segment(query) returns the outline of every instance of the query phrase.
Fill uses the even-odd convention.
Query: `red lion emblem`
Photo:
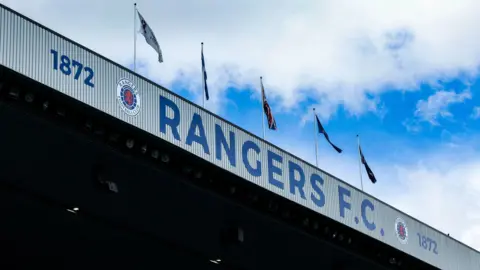
[[[130,90],[126,90],[124,93],[124,99],[125,101],[128,105],[132,105],[134,101],[134,98],[132,92]]]

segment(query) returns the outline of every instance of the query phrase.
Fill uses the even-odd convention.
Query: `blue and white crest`
[[[408,229],[406,223],[403,219],[399,218],[397,218],[395,222],[395,231],[397,238],[400,242],[400,243],[405,244],[408,242]]]
[[[125,78],[123,78],[118,81],[117,86],[117,100],[122,110],[129,115],[133,116],[138,114],[140,107],[141,102],[140,96],[133,82]]]

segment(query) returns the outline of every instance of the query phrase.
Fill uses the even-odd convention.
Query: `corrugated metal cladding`
[[[480,253],[446,236],[422,223],[331,176],[318,169],[240,129],[161,87],[39,25],[5,7],[0,4],[0,64],[144,130],[184,149],[251,182],[342,223],[350,227],[433,265],[442,269],[457,270],[480,269]],[[137,92],[136,101],[137,107],[128,109],[122,108],[117,97],[117,87],[122,77],[132,81]],[[230,136],[234,136],[234,152],[229,158],[222,144],[218,144],[223,137],[230,146]],[[179,116],[178,134],[169,124],[168,119],[174,119]],[[296,180],[302,180],[302,171],[305,182],[302,189],[295,186]],[[189,144],[187,138],[191,126],[194,128],[190,135],[194,142]],[[201,145],[201,138],[206,138],[207,144]],[[221,154],[217,157],[217,149],[221,149]],[[91,80],[87,79],[92,72],[94,74]],[[83,67],[78,73],[79,62]],[[256,167],[259,161],[261,171]],[[201,134],[203,125],[205,135]]]

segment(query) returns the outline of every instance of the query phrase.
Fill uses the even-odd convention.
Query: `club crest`
[[[408,241],[408,229],[406,223],[403,219],[399,218],[397,218],[395,222],[395,231],[397,238],[402,244],[406,244]]]
[[[123,111],[129,115],[133,116],[137,115],[140,109],[140,100],[141,102],[140,96],[133,82],[125,78],[123,78],[118,81],[117,86],[117,100],[120,107]]]

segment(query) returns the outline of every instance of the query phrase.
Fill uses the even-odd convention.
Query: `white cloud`
[[[449,110],[453,104],[462,103],[466,100],[473,98],[469,88],[460,93],[456,93],[455,91],[446,91],[444,90],[438,91],[430,96],[425,100],[419,100],[416,105],[416,108],[413,119],[407,119],[402,123],[409,132],[416,133],[420,132],[422,128],[420,124],[422,122],[427,122],[435,126],[440,126],[438,119],[453,119],[453,114]]]
[[[474,107],[472,112],[471,117],[472,119],[476,119],[480,118],[480,107],[476,106],[478,107]]]
[[[138,7],[156,34],[164,53],[165,64],[156,63],[155,52],[138,37],[138,59],[146,63],[148,67],[147,75],[168,86],[181,74],[193,82],[190,87],[200,94],[200,41],[205,42],[205,52],[213,98],[221,101],[227,84],[242,86],[252,85],[258,88],[258,76],[264,75],[266,88],[273,94],[280,95],[283,108],[295,106],[305,95],[299,94],[299,89],[311,89],[310,96],[321,98],[324,102],[335,105],[342,104],[354,115],[371,110],[371,103],[365,93],[382,93],[388,85],[404,89],[414,89],[419,81],[432,81],[436,78],[454,76],[460,71],[473,74],[480,58],[480,33],[477,29],[480,21],[476,11],[480,9],[480,2],[473,0],[389,0],[365,0],[360,2],[344,0],[260,1],[169,0],[165,1],[138,0]],[[4,3],[63,34],[123,64],[131,62],[133,54],[133,1],[119,0],[90,0],[67,2],[60,0],[0,0]]]
[[[421,127],[419,122],[417,121],[419,120],[407,119],[403,121],[402,124],[404,126],[408,132],[413,133],[418,133],[421,131]]]
[[[449,91],[441,90],[430,96],[429,96],[427,100],[422,100],[418,101],[416,107],[415,116],[421,121],[425,121],[429,122],[433,125],[439,125],[437,120],[440,118],[450,118],[453,116],[449,110],[449,106],[458,103],[463,103],[467,99],[471,99],[472,95],[468,89],[460,93],[456,93],[455,91]]]
[[[315,108],[315,112],[322,121],[322,123],[326,124],[331,117],[335,114],[336,110],[336,105],[329,101],[319,104],[315,104],[308,106],[308,107],[301,120],[301,125],[303,125],[307,122],[312,121],[314,120],[313,111],[314,107]]]

